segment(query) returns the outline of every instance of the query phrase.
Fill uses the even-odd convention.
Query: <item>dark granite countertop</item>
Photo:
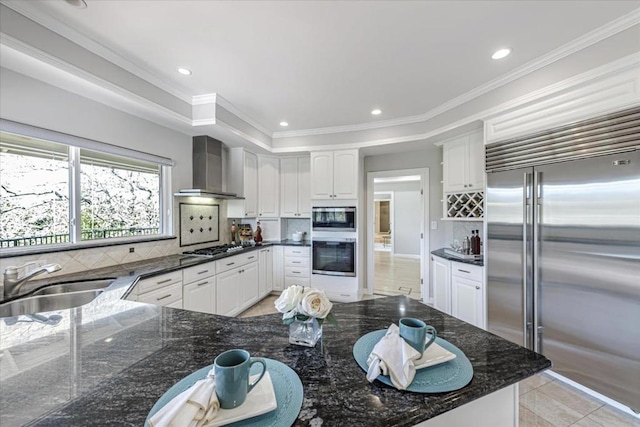
[[[452,261],[454,261],[477,266],[484,266],[483,258],[479,260],[472,260],[459,258],[452,255],[447,254],[443,248],[435,250],[430,254]]]
[[[291,239],[282,239],[284,240],[274,241],[268,241],[265,243],[269,243],[274,245],[289,246],[311,246],[311,241],[306,239],[304,240],[299,241],[295,241]]]
[[[245,348],[253,355],[279,360],[292,368],[301,378],[304,388],[303,406],[295,426],[410,426],[496,391],[550,367],[550,361],[542,356],[406,297],[390,297],[333,306],[340,327],[325,325],[322,341],[313,349],[288,344],[288,328],[282,324],[280,314],[240,319],[186,311],[127,301],[120,299],[136,278],[128,275],[119,278],[115,285],[85,306],[57,312],[62,317],[52,324],[45,324],[23,315],[16,324],[0,318],[3,356],[0,360],[0,424],[4,427],[27,424],[39,426],[142,425],[149,411],[159,397],[175,383],[189,374],[211,363],[216,355],[230,348]],[[352,347],[359,337],[373,330],[383,329],[404,316],[419,317],[436,328],[440,336],[460,348],[472,362],[475,376],[470,384],[458,391],[436,394],[417,394],[400,391],[377,382],[369,383],[352,356]],[[173,269],[195,260],[168,256],[163,266],[141,265],[124,273],[148,272],[156,268]]]

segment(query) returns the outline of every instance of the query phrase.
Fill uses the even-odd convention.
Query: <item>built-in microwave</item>
[[[344,231],[349,232],[351,231],[356,232],[356,207],[313,207],[312,212],[312,229],[315,231]]]
[[[349,238],[321,238],[314,238],[312,242],[312,274],[318,274],[340,276],[356,276],[356,240]]]

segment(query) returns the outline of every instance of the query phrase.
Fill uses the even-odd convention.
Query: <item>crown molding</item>
[[[284,131],[274,132],[272,136],[274,139],[359,131],[424,122],[430,119],[522,77],[553,63],[640,23],[640,7],[631,12],[567,43],[554,50],[507,73],[449,101],[423,114],[370,123],[310,129],[294,131]]]
[[[31,20],[58,34],[127,71],[139,77],[166,92],[187,103],[191,103],[192,96],[183,90],[172,85],[145,67],[139,64],[134,60],[125,56],[124,54],[116,52],[95,40],[90,38],[40,10],[33,5],[38,3],[20,0],[0,0],[0,3],[10,8]]]
[[[267,136],[271,137],[272,132],[250,117],[244,113],[220,94],[215,94],[217,104],[252,126]]]

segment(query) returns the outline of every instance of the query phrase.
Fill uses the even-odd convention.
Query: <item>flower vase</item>
[[[289,343],[309,347],[314,347],[319,339],[322,337],[322,326],[315,317],[305,321],[296,320],[289,325]]]

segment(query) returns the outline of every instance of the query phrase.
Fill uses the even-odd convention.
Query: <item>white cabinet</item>
[[[280,213],[281,217],[310,217],[311,212],[310,191],[311,182],[310,173],[310,157],[299,157],[297,158],[284,158],[280,160],[280,175],[281,181],[280,194],[281,198]]]
[[[234,193],[241,197],[245,200],[228,200],[228,217],[232,218],[251,217],[256,217],[258,213],[258,159],[255,154],[248,152],[241,148],[233,148],[229,150],[228,159],[227,184],[227,191]]]
[[[241,294],[239,286],[240,280],[238,269],[233,269],[224,272],[217,275],[216,282],[216,291],[215,295],[216,303],[216,314],[228,316],[234,316],[239,313]]]
[[[448,260],[432,255],[433,306],[438,309],[457,318],[481,328],[485,328],[485,309],[483,287],[483,277],[484,271],[483,267]]]
[[[305,286],[309,286],[310,282],[310,247],[296,246],[286,246],[284,249],[284,288],[294,285]]]
[[[215,261],[187,268],[182,270],[183,280],[183,309],[188,310],[202,312],[212,314],[216,314],[216,305],[215,301],[216,293]]]
[[[250,252],[233,256],[216,261],[216,270],[218,273],[216,277],[215,296],[216,314],[231,316],[235,316],[258,301],[259,297],[259,290],[258,251],[250,251]]]
[[[460,319],[479,327],[484,328],[483,268],[482,267],[451,261],[451,314]]]
[[[311,199],[357,199],[358,181],[358,150],[341,150],[338,151],[312,152],[310,157],[311,165]]]
[[[484,166],[485,162],[482,132],[478,131],[447,142],[443,144],[443,189],[444,193],[462,193],[478,191],[483,191],[485,170]]]
[[[164,274],[141,279],[137,283],[127,298],[129,300],[158,305],[163,306],[182,307],[182,272],[178,270]]]
[[[451,282],[450,261],[436,256],[432,256],[432,267],[433,301],[433,306],[437,309],[449,314],[451,313]]]
[[[259,251],[259,297],[261,298],[265,296],[273,290],[274,267],[272,247],[267,248]]]
[[[272,246],[273,258],[273,290],[278,291],[282,291],[284,288],[284,247],[280,246]]]
[[[258,217],[279,217],[280,170],[280,161],[279,157],[262,156],[258,156]]]

